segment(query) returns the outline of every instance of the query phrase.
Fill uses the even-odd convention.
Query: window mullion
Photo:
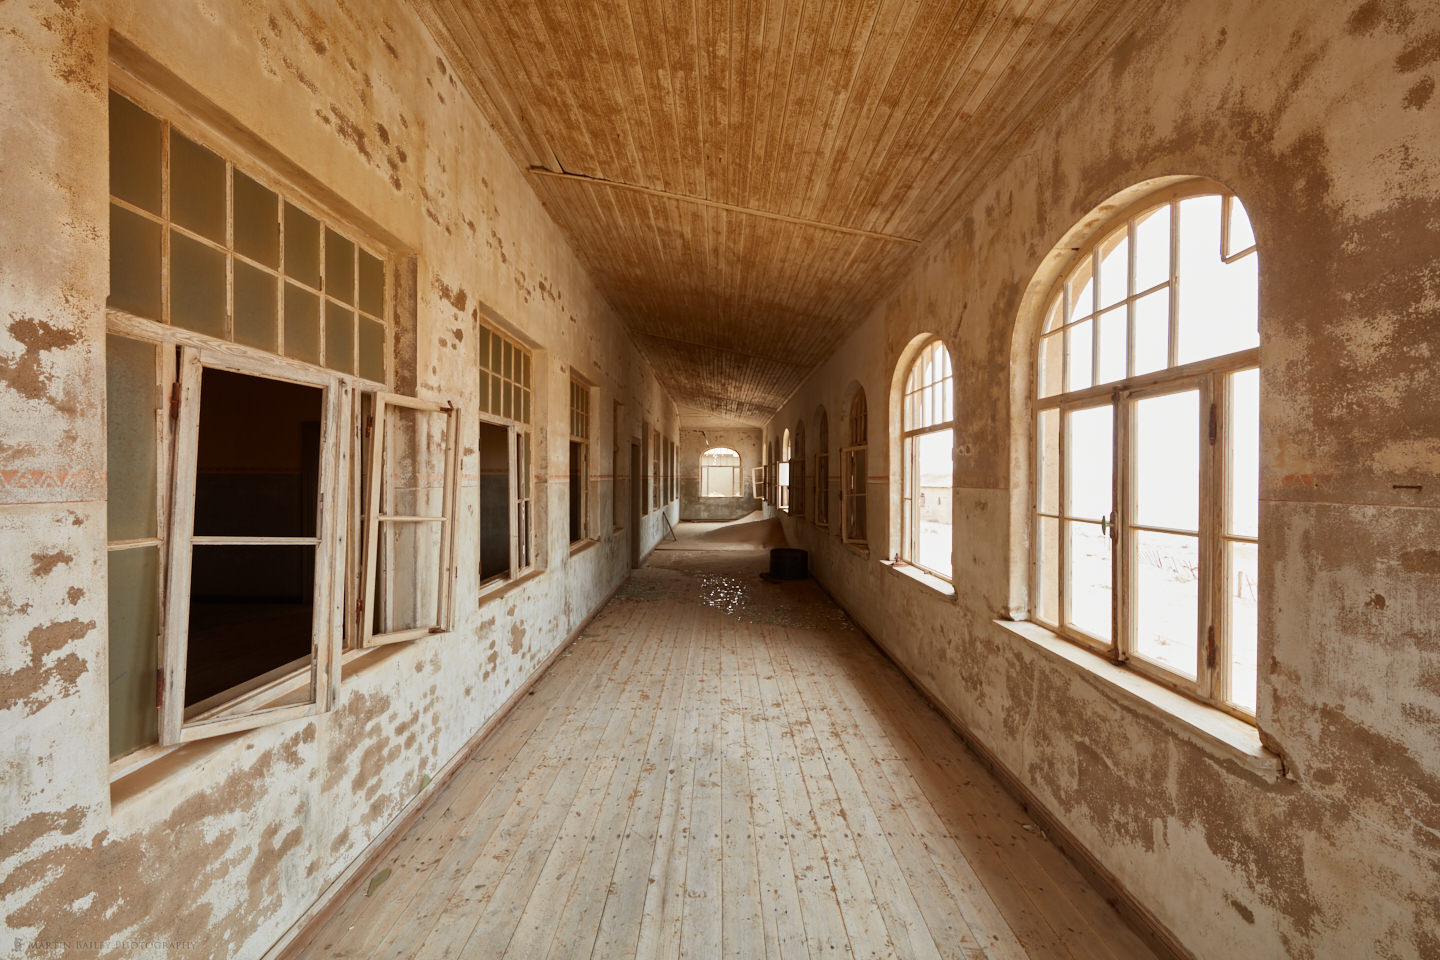
[[[1126,660],[1134,643],[1131,634],[1135,601],[1133,578],[1130,571],[1133,510],[1132,498],[1135,487],[1131,473],[1134,461],[1130,447],[1130,414],[1134,404],[1124,392],[1117,390],[1112,397],[1113,436],[1112,449],[1112,513],[1110,529],[1112,570],[1111,574],[1112,596],[1111,655],[1117,661]]]
[[[1200,566],[1200,584],[1196,650],[1195,679],[1201,698],[1221,700],[1221,680],[1224,674],[1220,653],[1223,642],[1217,591],[1223,578],[1217,575],[1224,563],[1224,553],[1220,544],[1221,522],[1224,506],[1217,484],[1220,479],[1218,452],[1221,448],[1221,392],[1218,383],[1225,377],[1208,374],[1200,379]]]

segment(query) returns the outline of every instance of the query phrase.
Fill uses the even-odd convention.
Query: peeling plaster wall
[[[682,415],[679,445],[678,487],[680,520],[726,521],[745,516],[759,508],[760,502],[754,497],[751,482],[751,469],[761,464],[761,427],[687,426]],[[741,457],[742,496],[737,498],[701,498],[699,464],[701,456],[706,450],[717,446],[733,448]]]
[[[8,953],[42,941],[164,940],[205,956],[258,957],[620,582],[628,571],[628,531],[611,532],[612,415],[593,417],[592,485],[601,542],[571,557],[565,527],[568,376],[572,365],[596,386],[592,410],[625,403],[624,431],[638,437],[642,419],[676,436],[677,411],[409,7],[390,0],[306,4],[303,0],[201,0],[195,3],[10,0],[0,10],[0,359],[0,940]],[[107,770],[104,368],[104,303],[108,288],[106,89],[112,29],[307,172],[418,256],[417,390],[421,396],[456,396],[474,430],[476,324],[487,317],[536,343],[536,504],[547,571],[477,605],[477,493],[472,481],[460,491],[457,625],[454,632],[373,653],[347,665],[335,712],[188,746],[111,792]],[[640,528],[642,554],[657,542],[663,525],[656,512]],[[474,438],[464,443],[463,475],[476,476]],[[128,948],[111,944],[95,956],[128,956]]]
[[[856,380],[869,394],[869,555],[804,521],[782,518],[791,543],[810,549],[817,577],[1162,925],[1199,957],[1440,957],[1440,432],[1440,242],[1440,98],[1440,3],[1405,0],[1273,3],[1171,2],[1103,62],[1034,132],[989,167],[945,234],[767,426],[767,437],[823,405],[829,414],[832,489],[837,491],[844,405]],[[1027,610],[1025,398],[1029,397],[1035,318],[1023,324],[1014,361],[1011,342],[1030,282],[1068,231],[1117,192],[1151,177],[1205,175],[1233,187],[1251,214],[1261,246],[1262,425],[1260,734],[1284,757],[1290,778],[1267,781],[1195,745],[1170,723],[1130,708],[1079,670],[993,623]],[[939,333],[957,361],[955,600],[876,565],[889,552],[887,407],[896,357],[921,332]]]

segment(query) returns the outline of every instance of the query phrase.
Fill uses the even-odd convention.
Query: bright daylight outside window
[[[724,447],[716,447],[705,451],[700,457],[701,497],[714,497],[733,498],[741,496],[741,459],[737,451]]]
[[[780,455],[777,465],[777,485],[778,495],[777,506],[781,509],[789,511],[791,492],[790,488],[791,476],[792,438],[788,427],[782,434]]]
[[[938,338],[922,348],[910,368],[902,399],[903,443],[901,470],[902,520],[900,559],[949,580],[952,570],[953,437],[954,379],[950,355]]]
[[[1239,200],[1225,191],[1190,185],[1132,208],[1115,227],[1083,251],[1048,303],[1039,343],[1036,414],[1035,619],[1191,694],[1242,716],[1254,715],[1256,700],[1259,373],[1258,368],[1258,255],[1250,222]]]

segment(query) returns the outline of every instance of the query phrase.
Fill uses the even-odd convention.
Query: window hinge
[[[1212,671],[1216,668],[1217,662],[1217,646],[1215,636],[1215,629],[1213,624],[1208,628],[1206,646],[1206,657],[1207,669]]]
[[[1208,440],[1212,446],[1216,443],[1218,430],[1218,413],[1216,404],[1212,403],[1209,409]]]
[[[158,710],[163,704],[163,697],[165,673],[163,668],[157,668],[156,673],[156,678],[155,705]]]
[[[169,405],[169,415],[172,420],[178,419],[181,389],[179,381],[173,381],[171,386]]]

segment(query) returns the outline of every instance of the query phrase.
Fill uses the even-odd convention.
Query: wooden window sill
[[[500,579],[491,582],[481,587],[477,599],[477,606],[482,606],[493,598],[503,595],[531,581],[545,572],[545,568],[533,566],[517,577]]]
[[[898,576],[914,581],[953,602],[957,596],[952,582],[911,565],[900,561],[883,561],[882,565]]]
[[[569,556],[573,558],[577,555],[599,544],[602,541],[592,538],[585,538],[580,540],[571,542],[569,550]]]
[[[1170,730],[1178,738],[1193,744],[1220,761],[1228,761],[1267,781],[1278,781],[1286,776],[1282,759],[1262,744],[1258,728],[1219,709],[1194,700],[1108,658],[1087,650],[1034,622],[995,620],[996,625],[1040,649],[1054,661],[1066,665],[1103,692]]]

